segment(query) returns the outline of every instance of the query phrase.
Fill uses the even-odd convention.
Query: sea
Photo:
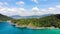
[[[11,24],[8,22],[0,22],[0,34],[60,34],[60,29],[34,29],[26,28],[22,28],[16,27]]]

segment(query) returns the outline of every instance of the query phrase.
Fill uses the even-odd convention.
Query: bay
[[[7,22],[0,22],[0,34],[60,34],[60,29],[35,29],[23,28],[18,28],[14,26]]]

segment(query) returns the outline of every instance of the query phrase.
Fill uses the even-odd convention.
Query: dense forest
[[[32,18],[20,19],[11,20],[12,23],[19,25],[25,25],[29,26],[29,25],[37,27],[52,27],[52,26],[60,28],[60,15],[58,14],[52,14],[52,15],[41,18]]]
[[[4,15],[0,14],[0,21],[5,21],[13,19],[9,17]]]

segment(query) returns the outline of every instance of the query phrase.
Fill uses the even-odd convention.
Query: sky
[[[8,16],[17,15],[26,16],[37,15],[50,14],[60,14],[60,0],[0,0],[0,13]]]

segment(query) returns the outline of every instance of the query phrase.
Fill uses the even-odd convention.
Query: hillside
[[[0,21],[3,21],[10,20],[13,19],[9,17],[4,15],[0,14]]]
[[[32,18],[20,19],[13,20],[10,22],[13,22],[15,24],[20,25],[18,26],[24,25],[32,27],[52,27],[52,26],[60,28],[60,14],[53,15],[52,13],[52,15],[43,17],[44,18],[38,18],[40,19],[36,18]]]
[[[46,16],[50,16],[52,14],[47,14],[43,15],[34,15],[26,16],[14,15],[10,16],[11,18],[16,19],[23,19],[21,18],[25,19],[23,18],[29,18],[27,19],[32,18],[41,18]]]

